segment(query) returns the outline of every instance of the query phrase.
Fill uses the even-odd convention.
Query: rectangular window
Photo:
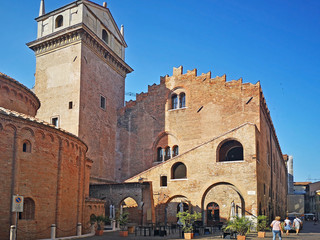
[[[69,109],[72,109],[73,107],[73,102],[71,100],[69,103]]]
[[[106,108],[106,98],[104,96],[100,96],[100,107],[105,110]]]
[[[167,176],[161,176],[160,182],[160,186],[162,187],[166,187],[167,185]]]
[[[59,117],[52,117],[51,120],[51,124],[55,126],[55,127],[59,127]]]

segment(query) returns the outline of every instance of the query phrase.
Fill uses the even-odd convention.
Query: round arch
[[[231,207],[231,202],[235,200],[235,210],[236,214],[243,216],[245,215],[245,202],[243,196],[238,188],[234,184],[227,182],[218,182],[209,186],[204,192],[202,196],[201,202],[202,216],[202,220],[205,224],[207,221],[206,217],[207,205],[211,202],[216,203],[219,207],[220,221],[224,222],[230,217]]]
[[[124,211],[128,212],[128,223],[135,225],[141,225],[142,223],[142,211],[140,207],[139,206],[139,202],[131,196],[129,196],[120,201],[118,208],[121,214]]]
[[[180,208],[179,204],[183,203],[182,204],[183,208],[184,211],[188,210],[190,211],[192,206],[191,205],[191,204],[187,197],[183,195],[175,195],[171,197],[166,200],[165,205],[164,213],[165,213],[163,217],[160,217],[160,222],[164,220],[164,222],[165,224],[169,223],[176,224],[177,222],[177,218],[176,216],[177,212]],[[162,212],[159,212],[159,214],[163,214],[163,210]]]
[[[228,138],[220,142],[216,150],[216,162],[229,161],[235,161],[244,160],[244,148],[242,144],[238,139],[234,138]]]
[[[177,162],[173,164],[171,168],[171,179],[183,179],[187,178],[187,169],[186,165],[182,162]]]
[[[156,162],[157,162],[158,158],[158,149],[160,146],[163,150],[164,152],[164,148],[168,146],[169,140],[170,138],[170,142],[174,143],[170,145],[171,148],[174,144],[175,145],[179,146],[179,142],[175,135],[170,132],[164,131],[160,133],[159,133],[152,145],[153,157],[153,161]]]

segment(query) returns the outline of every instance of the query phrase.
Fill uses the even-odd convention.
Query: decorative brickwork
[[[1,194],[0,201],[0,239],[8,239],[10,226],[15,223],[15,214],[11,212],[12,195],[18,194],[25,197],[26,203],[26,209],[20,216],[18,227],[19,238],[26,239],[49,238],[51,224],[57,224],[57,236],[67,236],[76,234],[76,226],[79,222],[83,224],[89,220],[84,217],[84,201],[88,193],[89,178],[91,165],[90,161],[86,157],[87,146],[77,137],[65,131],[60,130],[29,115],[6,109],[0,106],[0,160],[1,164],[0,173],[1,183],[0,190]],[[19,92],[15,95],[11,95],[12,89],[21,89],[21,85],[10,79],[10,91],[0,95],[0,103],[7,107],[13,106],[19,110],[19,105],[3,104],[5,99],[16,97],[13,101],[19,103]],[[32,100],[39,104],[37,98],[27,89],[23,88],[24,94]],[[0,86],[4,86],[3,81]]]

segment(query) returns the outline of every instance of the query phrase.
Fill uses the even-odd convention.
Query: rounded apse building
[[[86,158],[87,147],[85,143],[74,135],[45,122],[35,118],[40,102],[36,95],[25,86],[8,76],[0,72],[0,183],[0,231],[0,239],[8,239],[10,226],[16,222],[16,214],[11,212],[12,196],[17,194],[24,197],[23,212],[18,214],[18,234],[21,239],[38,239],[50,237],[50,226],[55,223],[57,227],[57,237],[76,235],[76,225],[81,222],[84,227],[88,220],[85,213],[85,201],[89,194],[89,180],[92,161]]]

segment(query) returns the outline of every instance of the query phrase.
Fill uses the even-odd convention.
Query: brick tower
[[[68,131],[79,137],[87,144],[89,149],[87,155],[94,162],[91,173],[91,182],[110,182],[114,181],[117,116],[117,110],[124,106],[125,75],[133,71],[125,62],[125,50],[127,46],[123,34],[123,26],[120,31],[105,3],[101,6],[90,1],[84,0],[79,0],[48,13],[44,9],[44,0],[41,0],[39,16],[36,20],[38,24],[38,32],[36,40],[27,44],[36,54],[36,75],[35,92],[41,102],[41,106],[38,112],[37,117]]]

